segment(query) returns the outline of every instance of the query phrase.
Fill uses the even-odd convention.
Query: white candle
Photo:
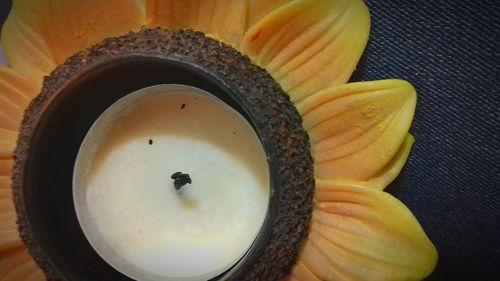
[[[244,255],[254,241],[262,226],[268,209],[270,186],[268,165],[264,151],[258,137],[246,119],[233,109],[211,94],[196,88],[179,85],[159,85],[135,92],[119,100],[102,114],[87,134],[80,148],[74,170],[73,185],[74,202],[78,219],[85,235],[96,252],[113,267],[127,276],[139,280],[181,280],[192,281],[207,280],[217,276],[231,267]],[[171,175],[178,171],[189,174],[193,184],[186,184],[179,191],[175,189]]]

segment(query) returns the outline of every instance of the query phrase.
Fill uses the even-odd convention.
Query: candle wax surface
[[[213,95],[196,88],[179,85],[159,85],[137,91],[119,100],[104,112],[89,131],[80,149],[75,166],[73,182],[74,203],[80,224],[88,240],[100,256],[121,273],[138,280],[209,280],[230,268],[246,253],[262,227],[268,209],[270,188],[268,164],[265,153],[257,135],[245,118]],[[190,174],[193,184],[187,184],[178,191],[174,188],[172,174],[179,172]]]

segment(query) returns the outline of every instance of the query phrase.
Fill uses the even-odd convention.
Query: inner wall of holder
[[[99,257],[85,238],[78,222],[73,204],[72,193],[72,183],[73,169],[79,148],[87,132],[98,117],[114,102],[132,92],[149,86],[161,84],[182,84],[197,87],[213,94],[235,109],[253,125],[247,113],[223,85],[201,69],[185,63],[156,58],[131,57],[104,63],[93,67],[75,79],[54,97],[37,125],[26,169],[25,186],[29,186],[30,190],[24,192],[24,199],[29,222],[40,246],[49,258],[49,262],[59,269],[61,276],[70,280],[132,280],[115,270]],[[252,263],[258,257],[258,253],[263,247],[259,241],[269,239],[270,225],[269,218],[272,213],[277,211],[273,206],[273,198],[270,198],[268,216],[256,240],[245,257],[229,271],[241,273],[241,266],[247,262]],[[213,280],[236,280],[232,277],[219,276]],[[272,173],[270,189],[275,188]],[[271,171],[273,165],[269,163]]]

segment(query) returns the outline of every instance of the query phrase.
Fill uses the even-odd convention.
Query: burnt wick
[[[183,109],[187,106],[186,105],[184,102],[181,106],[181,109]]]
[[[174,179],[174,187],[176,190],[180,190],[183,186],[189,183],[190,185],[192,182],[192,181],[189,174],[184,174],[181,172],[177,172],[173,174],[172,173],[171,179]]]
[[[149,145],[151,145],[153,144],[153,140],[151,139],[149,139],[149,143],[148,141]]]

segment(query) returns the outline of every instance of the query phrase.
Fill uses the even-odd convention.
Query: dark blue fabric
[[[0,0],[0,23],[3,23],[8,14],[9,11],[12,4],[10,0]]]
[[[500,280],[500,58],[500,1],[398,0],[366,0],[372,15],[372,27],[369,45],[353,80],[372,80],[388,78],[400,78],[410,81],[418,91],[417,111],[411,131],[417,139],[405,171],[391,187],[390,191],[406,204],[414,213],[437,248],[440,256],[437,268],[429,280]]]
[[[352,81],[400,78],[410,81],[418,90],[418,104],[412,132],[417,139],[407,166],[389,190],[412,210],[438,249],[440,256],[437,269],[428,280],[500,280],[500,63],[500,1],[490,0],[473,1],[461,0],[366,0],[372,14],[372,29],[369,45]],[[0,1],[1,16],[5,16],[10,2]]]

